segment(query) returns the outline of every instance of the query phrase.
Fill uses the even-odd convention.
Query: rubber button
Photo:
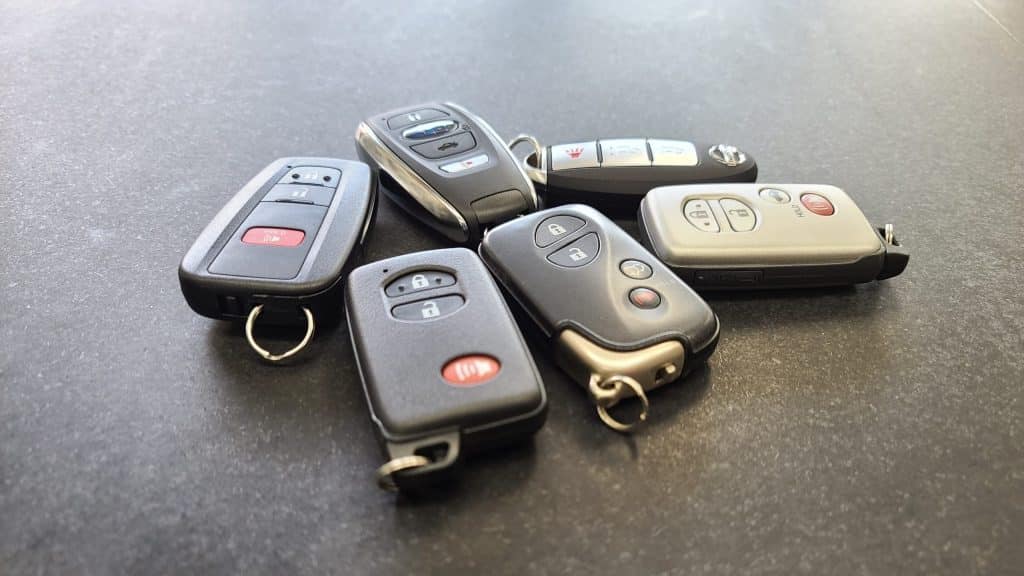
[[[406,274],[388,284],[385,290],[386,295],[390,297],[395,297],[430,289],[451,286],[456,283],[455,277],[450,273],[434,270],[424,270]]]
[[[599,166],[596,141],[550,146],[550,167],[551,171],[582,168],[595,168]]]
[[[446,119],[421,124],[408,128],[402,132],[402,136],[407,139],[420,140],[436,137],[449,133],[456,128],[458,124],[454,121]]]
[[[585,221],[579,218],[568,215],[558,215],[546,219],[539,224],[535,232],[535,242],[538,247],[544,248],[573,233],[581,228],[585,225]]]
[[[697,151],[693,143],[684,141],[649,139],[648,142],[652,155],[652,166],[696,166],[699,162]]]
[[[720,227],[707,201],[695,199],[687,201],[683,208],[684,215],[689,223],[700,230],[708,232],[720,232]]]
[[[473,149],[476,145],[476,141],[471,132],[462,132],[457,134],[441,139],[412,146],[412,149],[421,155],[429,159],[438,159],[458,154]]]
[[[790,196],[786,191],[775,188],[764,188],[759,191],[760,197],[765,200],[777,204],[787,204],[790,200]]]
[[[622,262],[619,267],[621,272],[626,276],[632,279],[639,280],[650,278],[652,276],[653,272],[652,268],[644,262],[634,259],[630,259]]]
[[[593,261],[597,256],[599,249],[599,241],[596,233],[591,233],[587,234],[549,255],[548,260],[557,265],[565,267],[574,268],[581,267]]]
[[[280,184],[273,187],[262,200],[265,202],[282,202],[304,204],[312,204],[322,206],[330,206],[332,200],[336,189],[330,187],[305,185],[285,184]]]
[[[395,318],[408,321],[426,321],[446,316],[461,308],[464,304],[464,299],[458,295],[450,295],[396,306],[392,309],[392,313]]]
[[[475,386],[490,381],[500,373],[501,365],[499,361],[491,356],[481,355],[467,355],[449,361],[442,369],[442,376],[446,382],[454,386],[462,387]]]
[[[602,167],[624,166],[622,167],[650,166],[651,162],[648,153],[646,140],[641,139],[608,139],[599,142],[602,154]]]
[[[738,200],[726,198],[719,201],[720,206],[727,217],[730,227],[737,232],[745,232],[753,230],[756,224],[756,217],[752,209],[744,203]]]
[[[802,204],[810,211],[816,214],[824,216],[829,216],[834,214],[834,207],[827,198],[815,193],[803,193],[800,198]]]
[[[661,303],[661,297],[659,293],[651,289],[642,287],[631,290],[629,294],[629,298],[632,304],[637,307],[643,309],[653,309],[658,307]]]
[[[416,111],[400,114],[392,117],[387,120],[388,127],[391,129],[399,129],[416,123],[445,117],[447,114],[441,111],[434,109],[421,109]]]
[[[295,166],[285,173],[278,182],[278,184],[301,184],[323,186],[332,188],[336,188],[341,177],[341,173],[338,169],[315,166]]]
[[[253,227],[246,231],[241,240],[244,243],[271,246],[294,247],[300,245],[305,237],[305,232],[298,230],[281,228],[259,227]]]

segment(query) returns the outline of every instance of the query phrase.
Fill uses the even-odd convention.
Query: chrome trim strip
[[[500,143],[500,147],[505,153],[511,162],[517,169],[527,184],[528,190],[528,196],[532,203],[532,207],[528,207],[528,211],[534,211],[538,209],[539,205],[539,200],[531,179],[524,170],[505,142],[487,122],[460,106],[451,102],[444,102],[443,104],[457,111],[474,122],[489,136],[492,141]]]
[[[356,130],[355,137],[356,141],[369,156],[403,188],[405,192],[442,223],[453,227],[457,225],[464,234],[463,241],[468,238],[469,227],[466,221],[456,208],[394,154],[377,136],[365,122],[361,122]]]

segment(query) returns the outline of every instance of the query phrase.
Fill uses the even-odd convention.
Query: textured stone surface
[[[0,337],[0,573],[105,574],[134,573],[567,573],[987,574],[1020,571],[1024,563],[1024,444],[1022,440],[1024,207],[1024,11],[1011,0],[746,3],[738,0],[642,3],[277,3],[261,1],[50,4],[17,0],[5,4],[0,46]],[[269,161],[284,155],[354,156],[353,127],[366,114],[437,97],[464,103],[508,136],[526,130],[549,142],[604,136],[644,135],[732,141],[756,155],[763,181],[819,181],[844,187],[876,223],[893,222],[913,254],[903,277],[854,289],[714,297],[724,334],[711,364],[684,383],[654,394],[652,425],[631,439],[604,430],[583,396],[534,345],[551,400],[550,420],[532,445],[471,462],[457,486],[429,501],[397,500],[375,488],[371,473],[380,462],[345,330],[319,335],[305,361],[289,368],[266,367],[249,352],[239,330],[194,315],[179,294],[175,266],[194,238],[228,197]],[[385,201],[368,250],[372,259],[444,245]]]

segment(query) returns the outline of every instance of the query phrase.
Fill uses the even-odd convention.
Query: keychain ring
[[[273,354],[256,343],[253,333],[255,322],[259,316],[263,308],[264,304],[259,304],[252,309],[247,318],[245,326],[245,333],[250,347],[266,360],[272,362],[278,362],[296,354],[305,348],[310,341],[314,333],[315,324],[312,312],[307,307],[300,307],[305,314],[307,327],[306,332],[302,340],[294,347],[280,354]]]
[[[508,142],[507,147],[511,150],[517,145],[525,142],[531,144],[534,150],[534,154],[537,158],[537,166],[530,165],[528,161],[529,156],[523,159],[523,168],[529,175],[531,180],[541,184],[546,184],[546,174],[543,170],[543,154],[544,148],[540,143],[538,139],[528,134],[520,134]]]
[[[642,410],[636,421],[629,423],[624,423],[616,419],[610,415],[607,409],[613,403],[597,403],[597,409],[598,415],[605,424],[611,428],[619,432],[629,432],[638,425],[646,420],[649,410],[649,401],[642,386],[634,379],[628,376],[620,375],[614,375],[598,384],[599,387],[604,387],[608,384],[621,383],[629,387],[640,400],[642,404]]]
[[[411,455],[394,458],[377,469],[376,475],[378,487],[384,490],[394,492],[398,491],[398,487],[394,479],[394,475],[401,471],[413,469],[429,465],[432,462],[427,458],[420,455]]]

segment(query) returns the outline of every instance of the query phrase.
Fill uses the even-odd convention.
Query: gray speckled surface
[[[0,573],[105,574],[134,573],[569,573],[985,574],[1021,572],[1024,565],[1024,445],[1022,441],[1024,206],[1024,12],[1013,0],[746,3],[739,0],[643,3],[446,4],[222,2],[45,3],[6,1],[0,41],[0,337]],[[432,98],[457,100],[484,116],[504,135],[528,130],[548,142],[611,135],[655,135],[733,141],[756,154],[765,181],[824,181],[847,189],[871,220],[894,222],[913,254],[906,274],[886,283],[836,291],[715,297],[724,335],[707,369],[655,395],[652,425],[630,440],[602,429],[580,391],[539,354],[550,397],[550,420],[532,445],[474,461],[453,489],[430,501],[395,500],[372,485],[379,458],[344,329],[319,336],[306,360],[290,368],[265,367],[248,351],[239,330],[191,314],[179,292],[175,266],[192,241],[226,199],[271,159],[294,154],[355,157],[351,133],[365,114]],[[443,244],[385,202],[368,250],[373,259]]]

